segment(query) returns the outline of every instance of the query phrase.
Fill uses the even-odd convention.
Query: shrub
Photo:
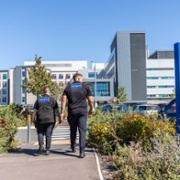
[[[127,144],[131,141],[137,142],[142,140],[143,144],[149,144],[150,142],[150,138],[154,138],[155,137],[159,138],[163,138],[165,134],[168,134],[174,136],[175,132],[175,124],[169,121],[157,120],[157,118],[153,117],[150,118],[147,116],[136,114],[126,114],[128,115],[124,115],[122,119],[117,123],[116,133],[118,137],[122,139],[122,144]]]
[[[32,110],[26,109],[19,118],[21,119],[20,127],[21,126],[27,126],[27,121],[28,123],[27,116],[27,115],[31,115],[32,118],[32,113],[34,112],[30,111]]]
[[[122,113],[115,112],[111,113],[101,113],[100,111],[96,111],[94,115],[88,123],[88,142],[100,150],[101,153],[105,154],[112,155],[113,162],[117,170],[115,174],[113,179],[132,180],[157,179],[161,180],[166,179],[180,179],[180,151],[175,135],[175,122],[171,122],[167,120],[163,120],[157,119],[157,115],[149,117],[147,116],[136,114],[134,112]]]
[[[131,142],[129,146],[126,146],[126,145],[123,147],[121,146],[117,149],[112,157],[113,162],[116,168],[116,172],[114,176],[114,179],[131,180],[133,180],[138,179],[137,175],[138,175],[140,170],[143,166],[146,160],[143,154],[143,148],[140,143],[137,143]]]
[[[117,115],[114,111],[114,113],[101,113],[101,111],[100,110],[96,110],[95,114],[90,119],[88,122],[88,131],[87,136],[88,144],[98,148],[99,151],[104,154],[111,154],[114,150],[120,138],[116,137],[116,132],[115,128],[117,123],[117,121],[122,115],[118,113]]]
[[[157,120],[157,116],[152,116],[150,117],[142,115],[137,114],[133,114],[128,112],[124,114],[124,113],[115,112],[111,113],[101,113],[100,111],[96,111],[94,115],[88,122],[88,133],[87,135],[88,143],[99,149],[102,152],[106,154],[110,154],[114,150],[121,144],[121,145],[128,144],[132,141],[136,142],[141,141],[145,148],[149,148],[153,145],[152,144],[150,140],[152,138],[163,138],[166,133],[170,134],[168,135],[174,136],[175,132],[175,124],[176,123],[165,120],[166,121],[161,120]],[[107,148],[107,144],[108,142],[111,147],[107,149],[111,149],[111,151],[109,152],[104,149],[104,144],[105,143]]]
[[[91,145],[92,145],[97,148],[102,152],[105,154],[110,154],[108,153],[112,152],[111,142],[113,138],[112,137],[111,132],[110,134],[111,124],[107,122],[108,123],[97,123],[93,124],[89,130],[88,138]]]
[[[17,118],[15,110],[10,105],[5,107],[4,107],[0,109],[0,153],[2,153],[6,151],[11,150],[16,145],[15,141],[15,135],[17,131],[17,128],[20,123],[20,120]]]
[[[166,134],[163,139],[165,139],[167,143],[164,143],[165,141],[161,139],[155,138],[157,139],[153,139],[153,147],[151,150],[145,151],[141,143],[139,142],[135,143],[131,142],[129,146],[119,147],[114,154],[112,158],[115,166],[117,170],[114,176],[114,179],[120,179],[124,180],[129,179],[133,180],[156,179],[162,180],[166,179],[170,179],[175,180],[180,179],[180,150],[176,139],[173,137]]]

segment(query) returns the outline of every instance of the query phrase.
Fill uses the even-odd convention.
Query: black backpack
[[[47,96],[43,96],[45,97],[40,97],[38,100],[38,106],[37,117],[37,121],[40,123],[48,123],[55,122],[55,117],[54,113],[53,104],[51,102],[51,98]]]

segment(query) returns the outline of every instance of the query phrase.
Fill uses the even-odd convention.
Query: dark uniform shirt
[[[46,94],[41,97],[37,99],[34,105],[34,107],[37,111],[37,122],[41,124],[42,123],[50,123],[55,122],[55,112],[54,110],[58,108],[58,105],[56,100]]]
[[[65,89],[63,93],[63,95],[67,96],[68,102],[68,113],[74,114],[78,114],[87,115],[87,109],[88,105],[87,102],[87,98],[88,96],[92,96],[90,88],[86,85],[79,82],[75,82],[73,83],[68,85]]]

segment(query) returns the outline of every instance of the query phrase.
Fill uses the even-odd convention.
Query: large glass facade
[[[96,96],[100,96],[98,97],[103,96],[110,96],[110,83],[108,82],[96,82],[96,90],[95,88],[95,84],[94,82],[90,82],[88,83],[84,83],[87,84],[89,86],[92,92],[92,96],[95,96],[95,89],[96,91]]]

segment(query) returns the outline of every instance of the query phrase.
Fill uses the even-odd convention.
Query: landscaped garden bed
[[[167,120],[163,120],[157,119],[157,115],[152,116],[150,117],[130,112],[124,113],[115,112],[111,113],[102,113],[98,109],[88,123],[88,142],[91,146],[95,147],[99,155],[102,172],[104,179],[140,180],[143,179],[149,180],[154,179],[173,179],[175,180],[180,179],[180,149],[179,144],[175,135],[175,122],[171,122]]]

